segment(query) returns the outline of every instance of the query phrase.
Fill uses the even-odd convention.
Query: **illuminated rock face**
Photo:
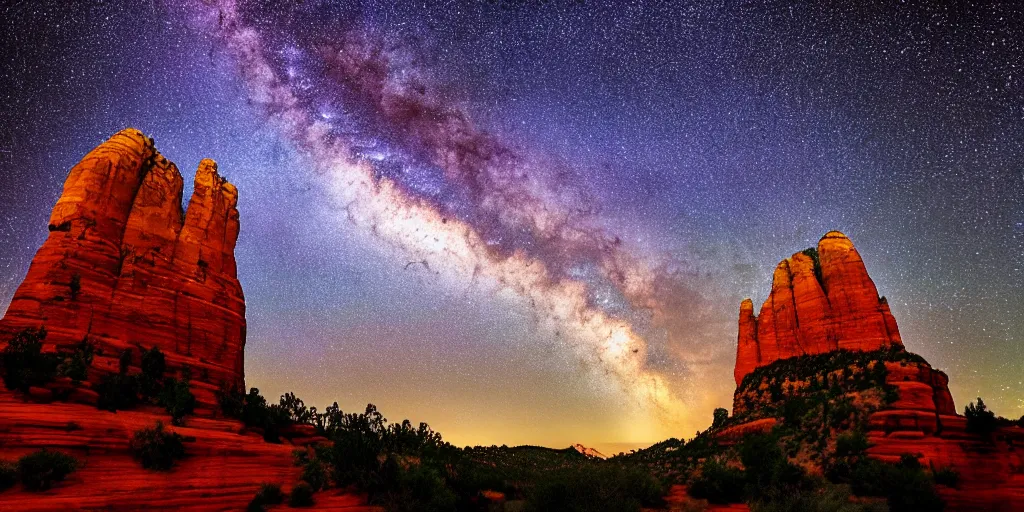
[[[38,250],[0,325],[0,345],[13,333],[23,328],[44,326],[47,330],[46,348],[73,345],[85,339],[95,343],[102,353],[94,359],[90,380],[97,381],[103,372],[117,372],[119,355],[127,348],[133,348],[133,365],[139,365],[141,348],[160,347],[172,372],[185,364],[192,368],[193,391],[202,405],[213,405],[215,389],[223,385],[244,386],[243,350],[245,338],[244,296],[237,278],[233,252],[239,229],[236,188],[218,175],[214,161],[202,160],[195,178],[195,188],[186,213],[182,209],[183,180],[175,165],[158,153],[150,139],[136,129],[125,129],[94,149],[72,168],[50,218],[48,238]]]
[[[797,253],[779,263],[774,272],[771,293],[755,317],[752,302],[747,298],[740,307],[737,359],[734,375],[737,385],[754,369],[781,359],[802,355],[817,354],[839,349],[871,351],[902,343],[897,325],[884,298],[880,298],[859,254],[848,237],[836,230],[827,234],[820,240],[816,249]]]
[[[756,369],[786,358],[844,350],[869,352],[903,344],[888,305],[879,295],[851,241],[841,233],[829,232],[819,243],[816,251],[798,253],[780,263],[774,273],[771,293],[756,317],[750,299],[741,303],[735,377],[738,385],[733,404],[733,415],[750,415],[751,420],[733,426],[717,435],[721,443],[733,443],[749,433],[770,430],[780,419],[762,411],[779,410],[779,401],[789,400],[789,394],[806,388],[805,383],[776,367],[765,369],[759,380],[752,378],[744,383],[743,378]],[[898,462],[904,454],[914,454],[926,469],[951,468],[959,473],[959,487],[938,486],[948,510],[1024,510],[1024,428],[1003,426],[990,438],[967,432],[965,418],[957,414],[946,375],[923,360],[891,361],[879,359],[876,364],[884,365],[884,385],[897,392],[893,400],[870,412],[864,429],[869,441],[868,455],[883,461]],[[779,398],[769,399],[768,381],[784,382]],[[836,371],[837,379],[846,372]]]

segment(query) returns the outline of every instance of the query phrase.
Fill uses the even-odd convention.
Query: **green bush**
[[[770,434],[749,435],[740,446],[740,457],[745,469],[746,481],[746,493],[749,499],[772,502],[784,500],[798,492],[810,488],[810,482],[806,479],[802,469],[790,463],[783,453],[775,436]]]
[[[236,388],[223,386],[216,392],[216,397],[221,411],[224,416],[232,418],[241,419],[244,410],[245,394]]]
[[[313,498],[314,490],[307,482],[300,482],[293,487],[289,499],[289,507],[310,507],[315,504]]]
[[[313,457],[305,462],[302,474],[301,479],[309,484],[314,491],[319,491],[328,486],[328,470],[326,466],[319,457]]]
[[[3,380],[7,389],[27,392],[32,386],[42,386],[52,381],[57,375],[57,369],[60,362],[55,353],[42,353],[42,343],[47,335],[45,328],[37,329],[28,328],[16,333],[2,352],[3,368]]]
[[[59,362],[57,370],[59,375],[69,377],[75,382],[83,381],[87,379],[88,371],[90,367],[96,350],[94,345],[86,340],[84,340],[76,345],[72,351],[67,351],[59,350],[57,354],[57,358]]]
[[[316,408],[307,408],[302,400],[298,398],[291,392],[283,394],[280,398],[279,406],[283,409],[283,415],[287,416],[290,422],[294,423],[309,424],[316,413]]]
[[[436,469],[419,464],[402,464],[394,458],[389,458],[385,465],[381,488],[377,489],[372,498],[373,503],[381,505],[389,512],[443,512],[454,510],[458,498],[446,485],[445,481]]]
[[[6,490],[14,485],[18,479],[18,471],[16,462],[4,461],[0,461],[0,491]]]
[[[183,443],[184,438],[175,432],[165,430],[163,423],[158,421],[154,427],[144,428],[135,432],[130,442],[130,448],[135,458],[141,462],[144,468],[158,470],[168,470],[174,465],[175,461],[185,456],[185,447]]]
[[[897,465],[884,463],[870,458],[864,458],[855,465],[852,471],[852,488],[855,494],[863,496],[878,496],[886,498],[891,512],[906,512],[915,511],[926,512],[933,511],[938,512],[944,510],[944,504],[938,495],[931,480],[914,457],[901,457],[901,463]]]
[[[729,418],[729,414],[727,410],[723,408],[716,408],[713,413],[713,422],[711,428],[716,429],[725,426]]]
[[[128,374],[132,361],[132,349],[124,349],[119,359],[119,372],[115,374],[108,374],[103,376],[97,388],[98,397],[97,408],[114,412],[134,408],[140,402],[140,377]]]
[[[281,490],[280,485],[272,483],[263,483],[247,507],[247,511],[252,512],[260,512],[266,509],[266,505],[275,505],[283,503],[284,499],[284,495]]]
[[[995,415],[992,411],[988,410],[986,405],[979,396],[976,403],[969,403],[965,408],[964,414],[967,420],[967,431],[978,435],[987,436],[994,432],[997,426],[997,421]]]
[[[841,434],[837,437],[836,441],[835,456],[840,457],[860,456],[865,453],[869,446],[867,438],[863,431],[853,430]]]
[[[119,374],[107,374],[102,377],[96,391],[98,392],[97,408],[112,412],[134,408],[139,402],[139,381],[135,375]]]
[[[722,504],[729,503],[739,503],[744,501],[744,472],[738,469],[728,467],[714,459],[708,459],[702,464],[700,475],[691,481],[689,487],[689,494],[694,497],[707,500],[712,503]]]
[[[146,397],[159,397],[161,392],[161,386],[166,368],[166,359],[160,348],[155,346],[147,350],[142,350],[140,382],[140,393]]]
[[[21,457],[18,462],[18,471],[19,477],[26,490],[33,491],[44,491],[49,489],[53,483],[63,481],[67,475],[76,470],[78,466],[78,460],[62,452],[44,449]]]
[[[165,380],[163,387],[158,399],[159,404],[165,407],[166,411],[172,416],[172,424],[181,426],[185,415],[193,413],[196,405],[196,397],[191,393],[190,386],[190,381],[187,377],[180,379],[169,378]]]

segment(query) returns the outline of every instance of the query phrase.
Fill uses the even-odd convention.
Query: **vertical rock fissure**
[[[800,323],[799,312],[797,308],[796,297],[796,292],[793,284],[794,276],[788,260],[784,260],[785,269],[789,277],[788,282],[788,286],[790,290],[790,294],[792,299],[792,305],[795,328],[793,335],[796,343],[802,353],[806,354],[807,352],[802,342],[802,331],[800,327]]]

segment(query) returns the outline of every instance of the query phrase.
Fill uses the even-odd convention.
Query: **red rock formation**
[[[834,230],[821,239],[816,250],[797,253],[779,263],[774,273],[771,293],[762,306],[758,317],[753,317],[753,305],[748,298],[741,304],[736,368],[734,374],[738,386],[743,377],[755,369],[780,359],[802,355],[822,353],[838,349],[870,351],[902,343],[896,323],[885,300],[880,298],[859,254],[848,237]]]
[[[739,386],[745,376],[757,368],[788,357],[839,350],[873,351],[892,345],[903,345],[896,322],[885,300],[880,299],[860,257],[847,236],[832,231],[820,240],[817,250],[821,265],[816,272],[813,254],[798,253],[780,263],[774,273],[772,291],[756,318],[753,314],[753,303],[747,298],[740,307],[737,359],[734,375]],[[1024,453],[1018,448],[1024,444],[1024,428],[1003,426],[990,439],[966,432],[966,419],[958,415],[948,387],[948,376],[922,361],[885,362],[885,382],[898,390],[898,399],[868,416],[869,456],[896,463],[904,453],[917,456],[924,467],[933,469],[952,468],[961,476],[958,489],[938,486],[948,510],[1024,510]],[[761,431],[774,425],[775,418],[763,418],[733,426],[717,435],[722,443],[731,443],[749,432]],[[751,413],[743,404],[741,385],[734,396],[734,414]],[[754,392],[766,393],[764,384],[747,382]],[[776,376],[780,380],[790,384],[785,374]]]
[[[45,345],[50,349],[89,340],[102,351],[92,364],[101,371],[117,371],[117,360],[124,348],[159,346],[172,370],[186,364],[192,368],[194,392],[202,405],[214,404],[214,390],[221,385],[244,386],[243,349],[245,337],[244,299],[236,274],[233,252],[238,233],[237,189],[218,175],[213,160],[201,161],[187,213],[181,207],[183,180],[176,167],[156,150],[151,139],[134,129],[123,130],[90,152],[70,172],[50,219],[50,234],[33,259],[28,274],[14,296],[0,326],[3,339],[22,328],[45,326],[48,332]],[[92,371],[90,377],[94,382],[101,372]],[[134,362],[138,365],[140,350],[136,348]]]

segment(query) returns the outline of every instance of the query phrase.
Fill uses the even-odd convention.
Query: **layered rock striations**
[[[45,341],[48,349],[73,345],[87,339],[99,348],[90,377],[95,379],[104,371],[117,371],[119,356],[128,348],[134,349],[133,364],[138,366],[141,350],[157,346],[165,353],[170,369],[191,366],[194,391],[201,404],[213,404],[214,390],[221,385],[244,387],[243,351],[246,325],[243,293],[237,277],[233,251],[239,230],[236,188],[218,175],[215,161],[203,159],[196,174],[194,191],[186,211],[182,210],[183,180],[175,165],[156,151],[152,140],[136,129],[124,129],[94,149],[72,168],[49,221],[49,236],[39,249],[0,323],[0,334],[5,338],[21,329],[45,327],[48,333]]]
[[[737,359],[734,375],[737,385],[754,369],[781,359],[802,355],[818,354],[840,349],[870,351],[903,344],[898,329],[885,298],[880,298],[859,254],[848,237],[836,230],[823,236],[816,248],[797,253],[779,263],[774,272],[771,293],[755,317],[752,300],[744,300],[740,308]]]

